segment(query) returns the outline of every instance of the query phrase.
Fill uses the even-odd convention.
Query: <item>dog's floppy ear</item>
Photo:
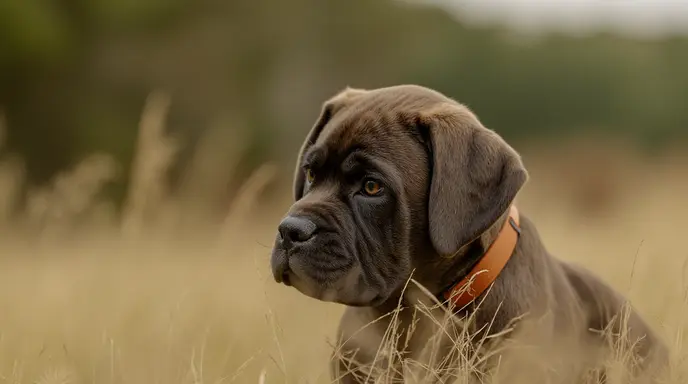
[[[433,106],[421,111],[419,122],[421,129],[425,129],[430,141],[432,154],[431,179],[428,210],[430,240],[437,252],[443,255],[454,254],[467,244],[476,239],[504,214],[528,178],[528,174],[517,152],[504,141],[497,133],[484,127],[473,113],[459,103],[448,102]]]
[[[324,103],[321,109],[321,112],[315,124],[311,129],[303,143],[298,154],[294,176],[293,191],[295,200],[300,200],[303,196],[303,192],[305,181],[305,175],[301,167],[304,155],[309,147],[313,145],[324,128],[334,115],[352,103],[355,98],[367,92],[366,90],[356,88],[346,87]]]

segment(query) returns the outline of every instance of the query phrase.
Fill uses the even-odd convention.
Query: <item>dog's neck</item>
[[[484,233],[476,240],[466,245],[459,253],[443,263],[436,279],[434,286],[428,288],[442,301],[448,300],[452,294],[451,300],[460,307],[466,304],[481,293],[480,287],[485,288],[495,279],[514,251],[520,232],[518,224],[518,211],[513,208],[506,212]],[[466,290],[465,285],[471,277],[475,280],[471,283],[480,291]],[[478,293],[473,297],[471,293]]]
[[[450,258],[438,255],[433,251],[422,252],[430,257],[422,258],[415,266],[414,279],[424,286],[424,291],[433,295],[441,302],[447,302],[442,296],[444,292],[451,288],[467,276],[485,255],[490,246],[497,240],[510,217],[510,211],[507,211],[477,239],[467,244]],[[414,285],[410,283],[400,289],[399,293],[392,296],[376,308],[385,313],[395,309],[400,302],[410,306],[414,300],[421,298],[416,296]],[[409,294],[417,298],[411,300]]]

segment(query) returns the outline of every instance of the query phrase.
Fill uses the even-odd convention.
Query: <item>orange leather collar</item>
[[[445,300],[450,300],[455,306],[455,310],[460,310],[482,294],[495,280],[507,263],[513,253],[520,235],[519,218],[519,213],[516,207],[511,205],[509,215],[496,239],[489,247],[483,256],[472,269],[467,276],[444,292],[443,296]]]

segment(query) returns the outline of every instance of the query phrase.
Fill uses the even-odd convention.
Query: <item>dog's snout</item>
[[[287,285],[290,285],[289,272],[290,272],[289,259],[291,257],[292,249],[297,244],[305,242],[313,237],[318,226],[308,218],[290,215],[283,219],[278,228],[279,237],[277,241],[280,246],[273,251],[272,262],[272,267],[275,280],[279,283],[283,282]]]
[[[278,230],[283,240],[284,247],[289,247],[293,244],[308,241],[314,234],[317,227],[315,223],[307,218],[294,216],[287,216],[279,225]]]

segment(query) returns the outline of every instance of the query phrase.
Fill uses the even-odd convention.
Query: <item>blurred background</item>
[[[313,302],[271,281],[267,266],[275,225],[291,203],[291,176],[298,148],[319,113],[323,101],[346,86],[371,88],[411,82],[431,87],[469,106],[487,126],[498,132],[521,153],[532,178],[519,198],[525,213],[537,222],[546,245],[558,256],[583,263],[628,294],[653,324],[666,328],[670,338],[682,326],[683,268],[688,252],[678,241],[685,235],[688,198],[688,3],[676,0],[482,1],[249,0],[66,0],[42,1],[0,0],[0,260],[0,336],[0,377],[61,377],[65,368],[73,381],[145,382],[198,380],[198,361],[205,362],[207,375],[253,381],[264,368],[274,377],[326,381],[327,336],[332,334],[341,307]],[[200,340],[207,340],[209,327],[216,333],[214,350],[199,358]],[[181,325],[172,327],[169,313],[183,313]],[[190,307],[180,311],[180,297],[186,295]],[[173,370],[163,367],[178,360],[186,362]],[[29,362],[20,376],[16,361]]]
[[[293,162],[295,150],[317,115],[322,101],[345,86],[375,87],[400,83],[416,83],[432,87],[469,105],[486,124],[515,144],[535,142],[546,147],[588,135],[615,147],[626,143],[650,156],[688,136],[688,70],[688,6],[678,1],[556,1],[548,3],[521,1],[376,1],[231,1],[203,0],[89,1],[63,0],[50,2],[4,1],[0,7],[0,101],[7,132],[5,152],[22,155],[30,185],[41,185],[97,150],[112,155],[125,171],[131,165],[144,99],[153,91],[167,92],[172,100],[166,130],[180,139],[180,150],[174,168],[182,167],[206,131],[219,130],[230,136],[241,136],[246,146],[240,168],[248,170],[266,161]],[[121,202],[128,179],[123,178],[110,188],[111,197]],[[173,171],[169,183],[177,181]]]

